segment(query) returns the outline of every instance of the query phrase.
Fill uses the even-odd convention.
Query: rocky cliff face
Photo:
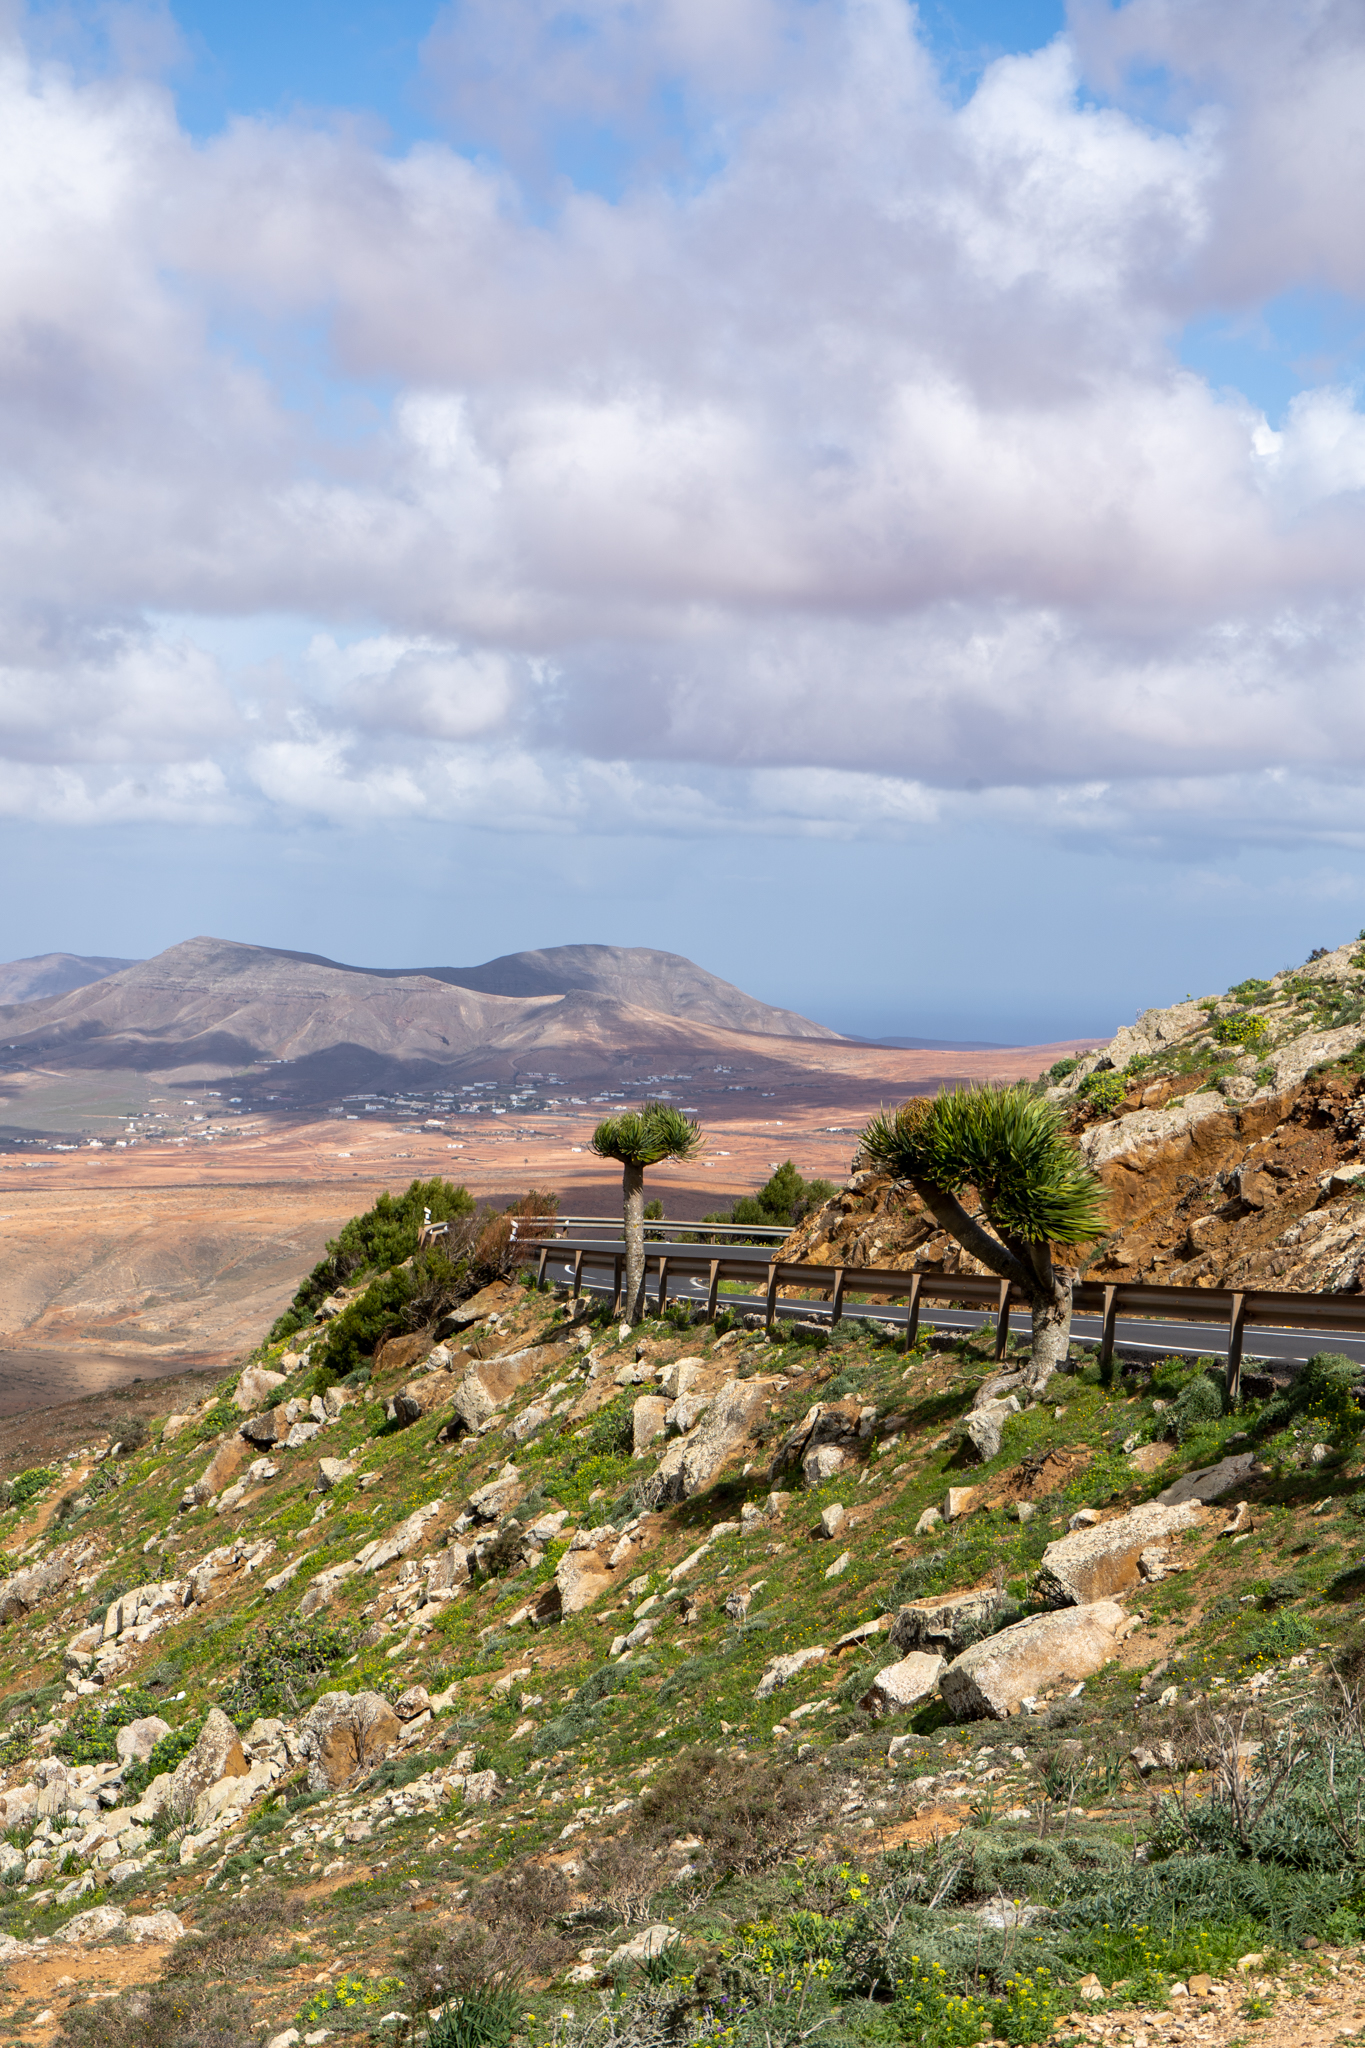
[[[1148,1011],[1106,1046],[1047,1076],[1049,1096],[1066,1110],[1084,1153],[1110,1191],[1111,1231],[1085,1264],[1087,1278],[1193,1285],[1358,1291],[1365,1276],[1365,1160],[1359,1145],[1365,1122],[1365,948],[1349,945],[1268,979],[1243,981],[1227,994]],[[982,1272],[931,1219],[916,1199],[879,1174],[861,1173],[788,1239],[783,1256],[820,1262]]]

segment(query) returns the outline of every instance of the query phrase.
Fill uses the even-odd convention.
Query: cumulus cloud
[[[965,104],[949,100],[900,0],[591,0],[463,0],[438,21],[426,62],[456,139],[386,155],[356,130],[242,120],[195,144],[153,78],[78,75],[10,40],[0,50],[0,457],[0,806],[75,819],[146,814],[464,817],[496,829],[931,831],[978,787],[1038,829],[1126,836],[1142,808],[1175,831],[1202,809],[1229,836],[1255,832],[1258,777],[1289,776],[1288,830],[1330,834],[1365,777],[1359,566],[1365,534],[1365,415],[1350,388],[1306,389],[1278,422],[1178,365],[1185,318],[1317,281],[1360,292],[1365,23],[1347,6],[1077,1],[1069,36],[990,66]],[[627,166],[614,193],[520,182],[559,120],[609,129]],[[306,656],[234,671],[192,621],[279,615],[316,622]],[[314,390],[299,389],[297,335],[322,328],[329,353]]]

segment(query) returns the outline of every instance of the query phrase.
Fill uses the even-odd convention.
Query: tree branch
[[[910,1185],[940,1225],[973,1257],[1031,1297],[1039,1291],[1039,1283],[1034,1273],[997,1238],[989,1233],[971,1216],[951,1193],[915,1176],[909,1176]]]

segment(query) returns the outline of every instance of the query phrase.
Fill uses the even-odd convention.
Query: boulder
[[[240,1377],[232,1398],[238,1409],[245,1412],[260,1408],[268,1399],[275,1389],[285,1383],[286,1375],[268,1369],[258,1364],[247,1365]]]
[[[861,1707],[875,1717],[907,1711],[937,1691],[940,1679],[947,1666],[943,1656],[926,1652],[913,1652],[900,1661],[885,1668],[877,1674],[869,1690],[860,1701]]]
[[[837,1475],[847,1464],[847,1454],[839,1445],[823,1444],[807,1450],[802,1460],[802,1473],[805,1484],[809,1487],[817,1487]]]
[[[659,1957],[680,1940],[680,1929],[668,1923],[651,1923],[637,1932],[626,1942],[614,1950],[607,1967],[614,1970],[617,1966],[651,1961]]]
[[[245,1446],[239,1437],[233,1436],[220,1445],[202,1475],[183,1494],[179,1505],[182,1511],[201,1505],[224,1490],[235,1475],[246,1454]]]
[[[674,1440],[663,1454],[652,1487],[655,1503],[684,1500],[707,1490],[727,1460],[745,1443],[772,1396],[772,1382],[758,1379],[729,1381],[714,1398],[699,1424],[690,1433]]]
[[[822,1511],[820,1519],[820,1529],[823,1537],[831,1540],[838,1535],[847,1518],[847,1513],[842,1504],[836,1502],[828,1506]]]
[[[411,1380],[397,1390],[386,1403],[386,1419],[400,1427],[406,1427],[441,1407],[450,1396],[450,1382],[444,1373],[432,1372]]]
[[[903,1652],[932,1651],[952,1658],[987,1631],[994,1616],[1006,1604],[1006,1594],[992,1584],[913,1601],[901,1606],[889,1627],[890,1642]]]
[[[266,1450],[284,1441],[288,1433],[289,1425],[282,1408],[272,1408],[247,1417],[239,1426],[238,1434],[249,1443]]]
[[[215,1706],[210,1710],[195,1746],[177,1767],[172,1777],[170,1805],[174,1813],[189,1815],[202,1792],[224,1779],[246,1775],[249,1768],[238,1733],[229,1718]]]
[[[60,1591],[72,1577],[72,1567],[62,1559],[54,1557],[36,1564],[5,1579],[0,1585],[0,1625],[25,1618],[48,1596]]]
[[[431,1710],[431,1698],[426,1687],[420,1684],[415,1684],[406,1688],[394,1703],[394,1710],[399,1720],[406,1723]]]
[[[403,1333],[388,1337],[378,1346],[374,1354],[373,1371],[376,1376],[402,1371],[424,1360],[433,1347],[433,1340],[429,1331]]]
[[[469,1362],[458,1380],[452,1398],[453,1418],[458,1427],[475,1435],[523,1384],[559,1364],[564,1355],[563,1350],[530,1347],[499,1357]],[[467,1353],[456,1354],[456,1363],[469,1357]]]
[[[1172,1506],[1190,1503],[1207,1504],[1215,1502],[1230,1492],[1243,1487],[1256,1474],[1257,1464],[1255,1453],[1243,1453],[1225,1458],[1215,1465],[1186,1473],[1157,1496],[1158,1503]]]
[[[604,1557],[595,1548],[572,1549],[561,1558],[556,1566],[555,1581],[559,1596],[559,1611],[565,1615],[583,1611],[612,1587],[613,1581]]]
[[[701,1381],[705,1372],[704,1361],[699,1357],[685,1357],[671,1362],[662,1369],[659,1379],[661,1391],[673,1401],[691,1392]]]
[[[443,1317],[437,1329],[437,1335],[442,1338],[471,1328],[474,1324],[492,1314],[502,1314],[525,1304],[524,1290],[515,1283],[497,1281],[487,1286]]]
[[[766,1666],[754,1695],[760,1699],[766,1698],[810,1666],[824,1661],[828,1654],[826,1646],[815,1645],[775,1658]]]
[[[862,1437],[871,1434],[871,1424],[864,1428],[864,1410],[855,1397],[832,1402],[818,1402],[783,1436],[774,1455],[770,1469],[770,1478],[775,1478],[786,1467],[798,1465],[804,1467],[809,1455],[822,1447],[849,1448]]]
[[[115,1737],[116,1754],[125,1763],[130,1761],[145,1762],[158,1741],[171,1732],[169,1725],[158,1716],[150,1715],[131,1722],[118,1730]]]
[[[319,1461],[315,1491],[322,1493],[329,1492],[354,1476],[355,1467],[349,1461],[323,1457]]]
[[[973,1511],[982,1497],[982,1488],[974,1486],[949,1487],[945,1495],[942,1518],[945,1522],[950,1523]]]
[[[498,1477],[470,1495],[469,1506],[476,1518],[487,1523],[498,1522],[524,1493],[525,1489],[520,1473],[511,1463],[504,1466]]]
[[[982,1462],[989,1462],[1000,1453],[1003,1427],[1010,1416],[1021,1412],[1019,1403],[1013,1396],[977,1408],[968,1416],[965,1427],[966,1436]]]
[[[1095,1674],[1114,1654],[1131,1624],[1115,1601],[1102,1601],[1025,1619],[968,1648],[942,1672],[939,1690],[956,1719],[1007,1718],[1018,1713],[1026,1702],[1063,1684],[1070,1686]]]
[[[690,1391],[679,1396],[666,1408],[665,1425],[669,1434],[684,1435],[694,1429],[710,1405],[710,1396],[700,1391]]]
[[[1169,1506],[1150,1501],[1112,1519],[1079,1528],[1051,1542],[1045,1550],[1035,1584],[1044,1599],[1054,1605],[1084,1605],[1116,1597],[1133,1590],[1144,1575],[1140,1565],[1144,1553],[1200,1522],[1199,1509],[1189,1504]]]
[[[392,1705],[378,1693],[364,1692],[354,1695],[340,1690],[322,1695],[306,1715],[299,1729],[299,1749],[307,1764],[309,1789],[318,1792],[343,1788],[380,1762],[397,1741],[402,1727]]]
[[[524,1442],[537,1433],[551,1420],[551,1409],[542,1403],[532,1402],[507,1427],[506,1434],[516,1443]]]
[[[408,1556],[420,1543],[430,1521],[439,1515],[442,1504],[439,1498],[415,1510],[386,1537],[373,1539],[357,1552],[354,1563],[368,1573],[378,1572],[391,1563]],[[341,1567],[331,1567],[332,1572],[340,1571]]]
[[[664,1433],[671,1404],[660,1396],[645,1395],[637,1399],[632,1409],[633,1437],[633,1456],[641,1457],[654,1439]]]
[[[1025,1375],[1021,1371],[994,1375],[987,1379],[976,1392],[971,1405],[973,1410],[979,1410],[1000,1402],[1024,1385]]]

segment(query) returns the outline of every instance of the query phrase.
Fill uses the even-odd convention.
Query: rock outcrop
[[[1149,1502],[1111,1519],[1066,1534],[1047,1545],[1035,1582],[1036,1590],[1052,1605],[1085,1605],[1118,1597],[1133,1590],[1144,1576],[1153,1575],[1143,1564],[1154,1553],[1163,1553],[1179,1531],[1199,1526],[1200,1514],[1192,1505]]]
[[[750,1432],[772,1396],[772,1382],[756,1378],[748,1380],[731,1380],[721,1388],[694,1429],[672,1441],[662,1457],[652,1487],[656,1503],[693,1498],[711,1485],[730,1456],[746,1442]]]
[[[1112,1658],[1132,1624],[1116,1602],[1103,1601],[1025,1619],[968,1648],[942,1672],[939,1691],[956,1719],[1007,1718],[1020,1712],[1028,1701],[1090,1677]]]
[[[402,1724],[390,1703],[379,1694],[367,1691],[355,1695],[339,1690],[321,1695],[304,1719],[299,1729],[299,1748],[308,1768],[308,1784],[313,1791],[335,1790],[353,1783],[361,1774],[380,1763],[399,1738]]]

